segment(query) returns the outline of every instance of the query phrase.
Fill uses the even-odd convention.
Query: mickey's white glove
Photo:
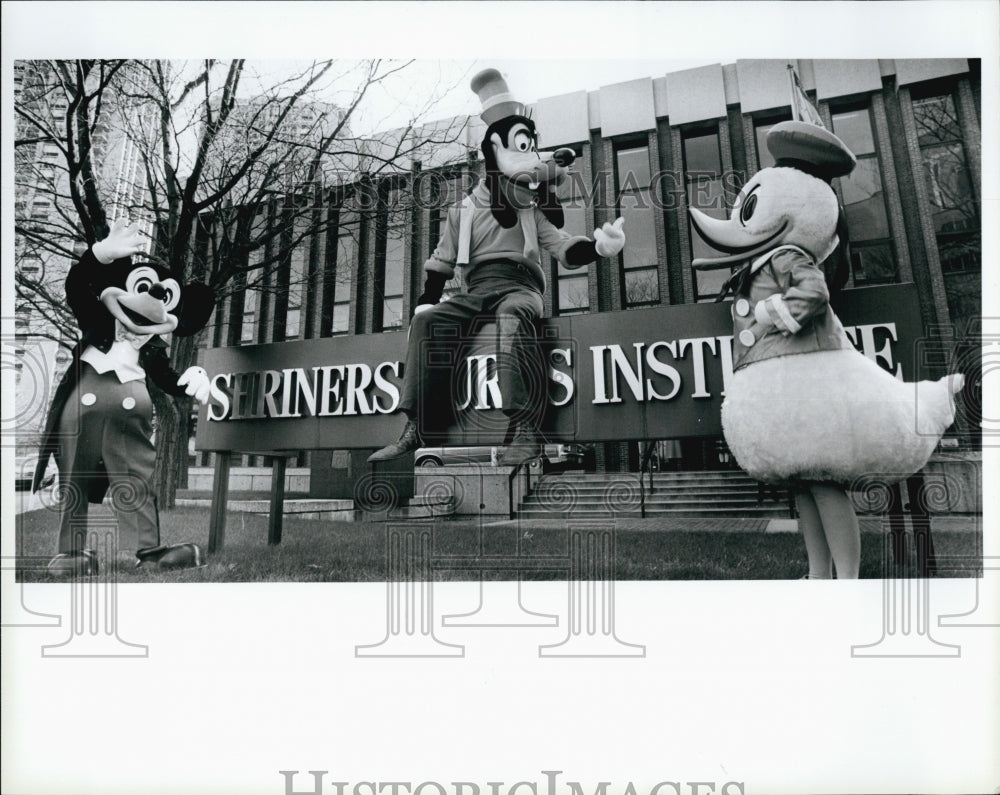
[[[178,386],[186,387],[186,394],[194,397],[195,399],[203,404],[207,404],[210,392],[210,380],[206,371],[202,368],[198,366],[191,366],[183,373],[178,380]]]
[[[435,306],[435,304],[418,304],[414,309],[414,315],[427,311]]]
[[[624,218],[619,218],[613,223],[604,223],[602,227],[594,231],[595,248],[598,255],[602,257],[612,257],[616,255],[625,247],[625,237],[623,231]]]
[[[143,253],[145,248],[145,243],[138,229],[132,228],[126,219],[118,219],[113,223],[108,237],[92,245],[92,250],[96,259],[103,264],[109,264],[117,259]]]

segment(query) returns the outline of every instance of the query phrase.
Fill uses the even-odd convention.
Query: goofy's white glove
[[[625,246],[625,237],[623,231],[624,218],[619,218],[613,223],[604,223],[602,227],[594,230],[595,249],[598,255],[605,258],[616,256]]]
[[[119,219],[114,222],[107,238],[92,245],[92,251],[96,259],[103,264],[110,264],[114,260],[143,253],[145,248],[145,243],[139,230],[131,227],[128,221],[124,219]]]
[[[210,392],[210,380],[207,373],[203,368],[196,366],[191,366],[183,373],[178,380],[178,386],[186,387],[186,394],[194,397],[195,399],[203,404],[207,404]]]

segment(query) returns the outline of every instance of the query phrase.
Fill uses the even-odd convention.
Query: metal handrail
[[[649,475],[649,489],[651,494],[655,493],[655,489],[652,475],[652,471],[649,465],[652,455],[656,448],[657,441],[647,445],[640,468],[639,474],[640,496],[640,518],[646,518],[645,491],[643,480],[643,473],[648,471]]]
[[[508,476],[508,488],[509,518],[513,520],[517,517],[514,505],[514,490],[513,488],[514,480],[521,468],[527,466],[526,475],[525,493],[521,495],[522,500],[527,498],[531,493],[531,477],[530,462],[541,459],[530,459],[516,465],[512,470]]]

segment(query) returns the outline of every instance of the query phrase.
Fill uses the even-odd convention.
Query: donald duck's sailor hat
[[[856,165],[856,157],[837,136],[820,126],[800,121],[786,121],[777,124],[767,133],[766,146],[775,159],[775,167],[793,167],[828,182],[833,178],[848,175]]]

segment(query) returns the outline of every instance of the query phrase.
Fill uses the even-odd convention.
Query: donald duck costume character
[[[499,454],[499,464],[517,466],[541,454],[537,425],[545,406],[544,374],[535,336],[534,321],[542,315],[546,278],[540,263],[541,248],[569,269],[619,253],[624,246],[623,219],[605,224],[591,236],[573,236],[562,230],[563,212],[554,193],[576,156],[569,148],[550,153],[538,152],[535,126],[522,104],[513,98],[502,75],[492,68],[475,75],[470,86],[482,101],[482,118],[488,125],[482,144],[487,175],[461,203],[449,210],[440,242],[423,267],[427,278],[410,326],[400,408],[408,420],[399,440],[374,453],[368,460],[374,462],[395,459],[421,446],[424,427],[432,415],[442,413],[442,395],[451,395],[443,368],[432,366],[434,360],[450,360],[448,352],[439,350],[463,338],[477,318],[495,315],[497,323],[497,366],[504,413],[511,419],[513,442]],[[463,268],[467,290],[440,303],[445,283],[454,276],[456,267]]]
[[[858,523],[845,487],[866,474],[897,481],[923,467],[955,415],[952,395],[963,387],[962,375],[947,376],[935,382],[903,383],[855,350],[829,304],[829,288],[821,265],[838,247],[839,207],[830,179],[849,174],[857,161],[841,140],[821,127],[797,121],[776,124],[766,138],[776,166],[759,171],[740,191],[728,220],[713,219],[695,209],[690,209],[695,230],[724,256],[694,261],[695,268],[711,269],[750,259],[727,284],[735,286],[733,372],[722,407],[722,426],[727,443],[742,468],[759,481],[790,484],[795,494],[810,565],[809,578],[831,578],[834,563],[838,578],[857,578],[860,556]]]

